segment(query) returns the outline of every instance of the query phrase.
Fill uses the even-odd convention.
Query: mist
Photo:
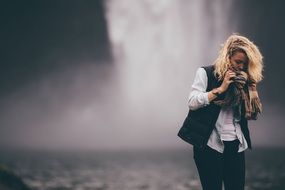
[[[137,1],[125,0],[120,1],[98,1],[102,7],[97,10],[102,18],[99,22],[95,22],[97,17],[93,19],[85,15],[90,20],[78,19],[84,15],[84,10],[92,13],[92,9],[87,9],[86,3],[77,3],[73,2],[68,6],[73,7],[81,5],[76,17],[81,23],[82,31],[91,29],[85,26],[94,24],[94,34],[87,32],[77,33],[76,38],[68,37],[72,42],[62,41],[62,49],[57,49],[53,46],[47,46],[37,58],[31,68],[38,66],[43,69],[34,69],[23,78],[5,75],[6,85],[11,87],[0,98],[0,147],[9,147],[47,149],[118,150],[127,149],[153,149],[184,148],[189,146],[177,137],[177,133],[188,111],[187,101],[196,70],[201,66],[212,64],[218,53],[220,46],[231,33],[243,31],[239,17],[233,17],[242,10],[236,8],[235,1],[225,1],[219,0],[209,2],[205,0],[186,1],[182,0]],[[266,82],[259,87],[263,103],[264,111],[258,120],[249,122],[253,146],[284,146],[284,108],[274,101],[274,95],[268,95],[266,90],[272,88],[269,77],[275,73],[266,73]],[[19,72],[23,67],[16,58],[14,66]],[[55,51],[54,58],[46,59],[46,55],[51,51]],[[75,17],[64,17],[72,23],[76,21]],[[69,33],[69,26],[64,26],[68,28],[62,32],[63,36]],[[62,5],[56,10],[60,13],[66,5]],[[97,33],[97,27],[107,27],[103,30]],[[271,53],[265,51],[265,56]],[[95,2],[94,7],[99,7]],[[51,36],[57,34],[51,32]]]

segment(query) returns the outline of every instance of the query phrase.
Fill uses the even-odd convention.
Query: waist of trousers
[[[228,141],[223,141],[224,145],[224,152],[227,153],[227,152],[230,153],[237,153],[239,148],[240,142],[238,139],[234,139],[236,140]]]

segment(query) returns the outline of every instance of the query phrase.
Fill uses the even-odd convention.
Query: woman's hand
[[[230,79],[236,76],[236,73],[230,70],[228,70],[225,75],[224,79],[220,87],[213,89],[208,93],[208,98],[209,102],[210,102],[215,99],[218,95],[224,92],[228,89],[228,86],[234,81]]]
[[[225,75],[224,79],[220,87],[219,88],[219,89],[221,93],[225,92],[228,88],[230,84],[231,83],[233,82],[232,77],[235,77],[236,75],[236,73],[230,70],[228,70]]]

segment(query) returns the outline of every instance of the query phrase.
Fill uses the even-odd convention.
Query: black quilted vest
[[[177,135],[185,141],[195,146],[202,148],[206,146],[209,138],[214,128],[220,112],[221,107],[216,105],[211,101],[210,104],[204,107],[200,108],[196,110],[189,110],[188,114],[181,127]],[[208,80],[207,92],[213,90],[211,89],[216,88],[221,85],[221,81],[218,81],[214,74],[214,65],[211,66],[201,67],[204,68],[207,74]],[[248,145],[250,149],[252,148],[251,144],[250,135],[248,128],[248,122],[246,118],[244,118],[244,106],[242,106],[242,117],[239,123],[242,131],[247,141]],[[225,98],[223,93],[216,98],[216,100]]]

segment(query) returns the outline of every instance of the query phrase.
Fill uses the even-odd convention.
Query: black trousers
[[[203,190],[222,190],[222,183],[224,183],[224,190],[244,190],[245,180],[245,156],[244,151],[239,153],[238,152],[239,140],[235,140],[233,141],[224,141],[225,148],[223,154],[207,146],[203,149],[193,146],[193,153],[196,166],[197,167],[201,183]]]

